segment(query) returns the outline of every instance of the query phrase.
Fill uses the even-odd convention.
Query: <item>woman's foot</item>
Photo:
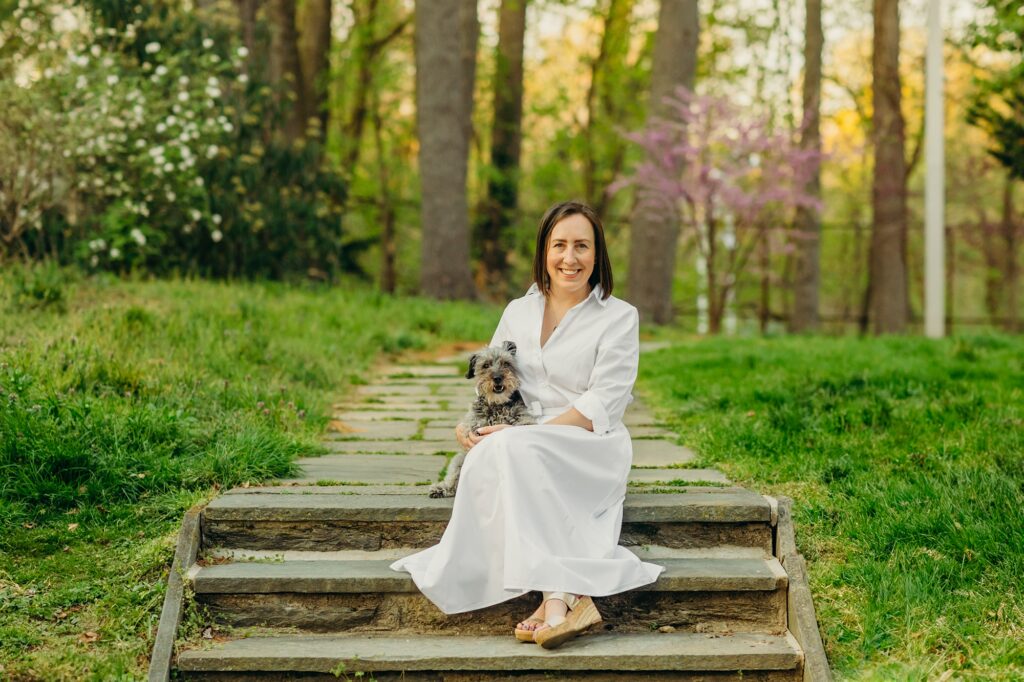
[[[546,606],[545,602],[542,602],[530,617],[518,623],[516,626],[516,631],[535,631],[538,627],[544,623],[545,617],[545,610]]]
[[[548,620],[546,625],[538,628],[534,633],[534,642],[546,649],[554,649],[585,631],[602,620],[601,616],[591,598],[587,596],[580,596],[571,612],[566,616],[562,615],[559,622],[553,622],[557,617]],[[547,602],[553,608],[560,610],[554,602],[559,601],[552,599]],[[563,606],[566,602],[560,601]]]

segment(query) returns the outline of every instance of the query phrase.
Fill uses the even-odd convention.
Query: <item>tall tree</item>
[[[301,109],[308,117],[314,117],[319,121],[321,134],[326,133],[329,114],[327,103],[327,82],[331,41],[332,9],[331,0],[304,0],[299,8],[298,22],[299,30],[298,48],[304,88],[301,93],[302,101]]]
[[[627,125],[625,108],[630,104],[630,77],[637,72],[636,66],[628,63],[631,33],[631,20],[635,0],[610,0],[604,15],[604,25],[598,53],[591,66],[590,83],[586,96],[586,124],[582,132],[583,142],[583,168],[584,196],[600,218],[604,218],[608,208],[608,186],[620,174],[625,157],[626,145],[614,129]]]
[[[874,218],[870,258],[870,304],[875,334],[904,332],[909,317],[907,267],[906,168],[904,122],[901,110],[901,87],[899,71],[900,38],[898,0],[874,0],[873,10],[874,24],[872,69],[874,113],[872,135],[875,158],[872,197]]]
[[[632,230],[628,288],[632,303],[637,306],[642,319],[662,324],[670,322],[673,315],[671,294],[679,229],[679,216],[662,205],[641,199],[635,200],[631,222]],[[680,85],[692,90],[695,77],[699,27],[697,0],[662,0],[654,46],[649,111],[649,119],[665,117],[672,109],[665,101]]]
[[[421,190],[421,289],[424,294],[436,298],[472,298],[475,294],[469,264],[469,223],[466,184],[472,108],[465,95],[472,90],[465,55],[469,41],[465,27],[469,21],[467,13],[472,11],[475,23],[476,0],[417,0],[415,7],[415,45],[417,120]],[[459,17],[453,27],[449,17]]]
[[[522,135],[521,127],[523,103],[523,56],[527,0],[502,0],[499,13],[499,35],[496,53],[496,66],[494,96],[494,116],[491,137],[491,169],[487,185],[487,192],[476,223],[474,238],[481,251],[481,264],[488,289],[500,294],[507,270],[508,230],[515,220],[518,201],[519,166]]]
[[[821,226],[818,212],[801,206],[797,211],[796,222],[798,240],[796,244],[794,282],[794,305],[790,322],[791,330],[795,332],[814,330],[819,327],[820,245]],[[802,96],[803,118],[800,143],[802,148],[821,152],[820,122],[820,106],[823,36],[821,17],[821,0],[806,0],[804,59],[805,64]],[[808,193],[820,198],[820,171],[816,171],[808,184]]]
[[[270,80],[280,89],[280,95],[283,100],[282,109],[285,115],[283,130],[284,139],[289,142],[293,142],[304,137],[307,115],[304,109],[305,102],[302,94],[305,88],[298,50],[298,36],[296,28],[296,0],[268,0],[268,8],[271,38],[268,68]]]

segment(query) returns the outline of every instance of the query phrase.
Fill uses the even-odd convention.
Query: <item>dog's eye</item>
[[[490,365],[490,363],[488,362],[486,362],[482,364],[481,368],[484,369],[488,369]]]

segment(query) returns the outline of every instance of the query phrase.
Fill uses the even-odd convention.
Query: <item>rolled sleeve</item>
[[[635,307],[630,306],[620,322],[610,327],[598,345],[595,363],[587,390],[573,402],[573,407],[592,421],[594,433],[601,434],[605,433],[620,423],[627,407],[632,400],[631,392],[637,376],[639,360],[639,314]]]

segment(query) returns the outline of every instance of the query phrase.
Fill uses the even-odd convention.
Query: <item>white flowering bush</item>
[[[316,140],[294,149],[275,147],[270,133],[275,121],[272,92],[265,84],[249,81],[244,64],[247,54],[227,28],[203,23],[171,2],[132,5],[92,3],[93,15],[34,0],[23,0],[0,29],[0,72],[13,76],[0,92],[4,100],[19,103],[0,112],[0,133],[10,129],[21,131],[0,147],[0,235],[9,254],[18,249],[29,255],[55,252],[93,268],[196,271],[210,275],[280,275],[313,267],[331,272],[350,263],[341,231],[340,210],[345,188],[336,175],[322,170]]]

